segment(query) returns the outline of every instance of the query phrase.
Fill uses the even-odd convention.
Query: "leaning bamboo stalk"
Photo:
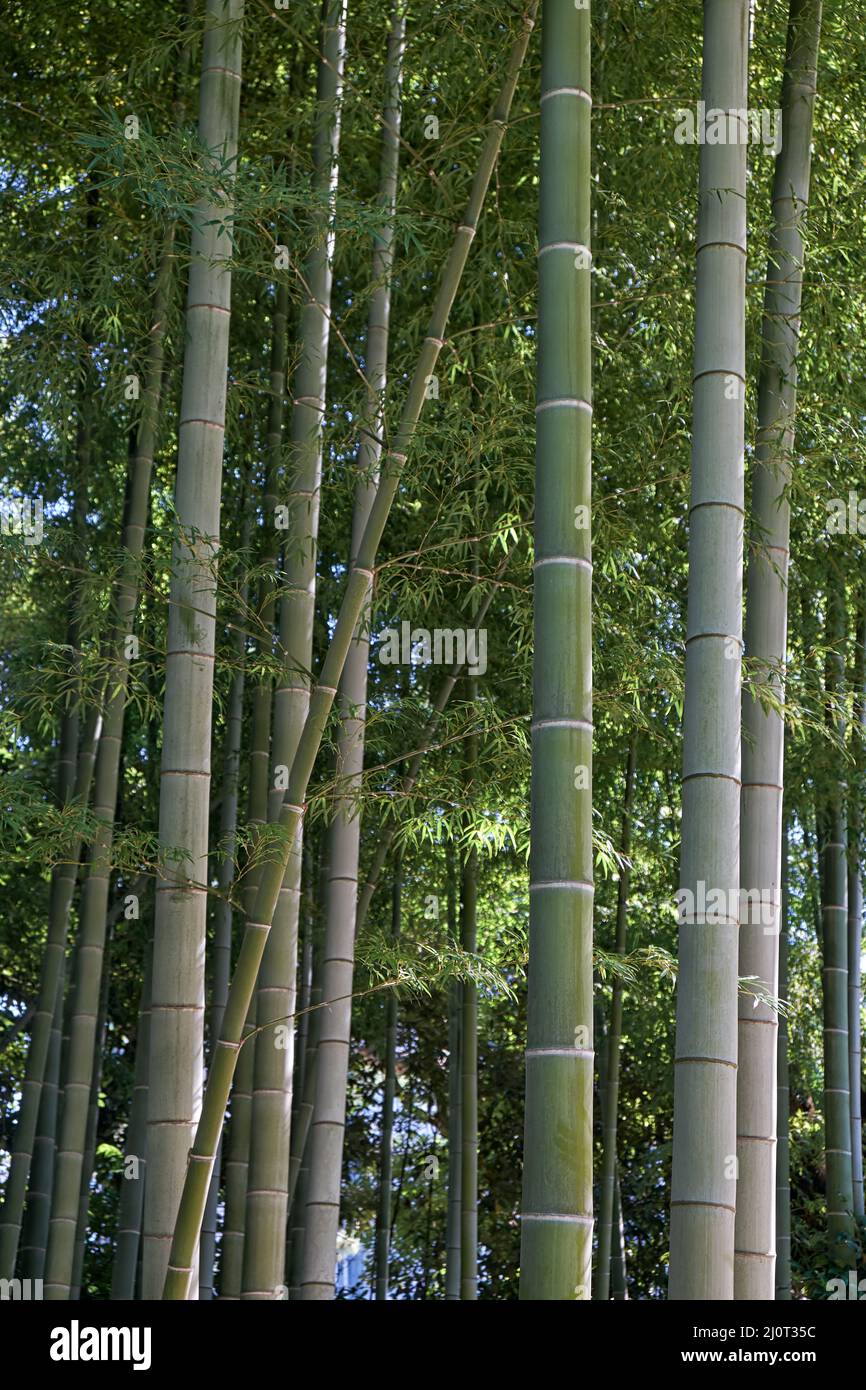
[[[739,840],[745,359],[746,137],[734,113],[735,130],[729,143],[700,146],[694,375],[694,397],[685,686],[680,921],[675,1070],[669,1299],[724,1300],[733,1297],[736,1154]],[[748,0],[705,0],[702,94],[707,109],[744,114],[747,104]],[[696,904],[709,892],[723,892],[725,908],[708,920]]]
[[[522,18],[521,30],[508,59],[504,84],[492,114],[464,218],[458,228],[438,289],[427,333],[409,385],[394,445],[386,454],[379,485],[355,565],[351,571],[319,679],[311,694],[310,709],[289,775],[286,796],[279,816],[283,843],[281,857],[264,867],[252,920],[247,923],[225,1013],[223,1030],[210,1070],[198,1132],[189,1157],[186,1182],[179,1209],[164,1296],[172,1300],[186,1297],[209,1181],[243,1029],[297,824],[303,815],[309,781],[346,658],[363,609],[378,549],[426,397],[428,380],[434,369],[504,134],[519,73],[526,51],[537,5],[532,3]]]
[[[145,1193],[142,1291],[145,1299],[160,1297],[189,1149],[200,1108],[202,1071],[211,723],[216,599],[215,570],[220,528],[220,499],[227,382],[231,284],[231,182],[237,147],[243,0],[207,0],[200,89],[199,136],[212,161],[211,172],[221,169],[222,190],[201,201],[192,233],[175,500],[179,529],[173,548],[167,647],[159,823],[160,847],[183,852],[185,858],[165,866],[158,881],[155,913],[148,1150],[150,1178]]]
[[[592,1247],[592,922],[593,886],[592,829],[591,498],[591,318],[590,265],[591,13],[558,0],[545,0],[542,11],[541,137],[538,275],[539,315],[537,373],[529,983],[527,1010],[526,1087],[520,1298],[536,1300],[589,1299]]]
[[[319,235],[306,263],[304,278],[308,297],[300,316],[301,355],[292,389],[294,395],[290,429],[291,477],[287,501],[288,527],[284,553],[279,632],[282,671],[275,690],[271,762],[273,777],[269,797],[269,820],[276,820],[282,802],[285,772],[291,766],[308,708],[315,614],[316,570],[334,240],[332,210],[337,188],[347,0],[323,0],[314,151],[314,179],[326,202],[324,235]],[[303,830],[298,823],[257,985],[257,1029],[253,1076],[251,1134],[245,1226],[242,1298],[257,1300],[281,1299],[285,1274],[285,1241],[294,1047],[294,1026],[284,1021],[294,1015]]]
[[[775,704],[762,703],[758,689],[744,691],[740,848],[743,915],[739,932],[739,976],[759,979],[773,999],[777,993],[784,733],[784,665],[786,657],[790,508],[788,499],[794,442],[804,249],[802,225],[809,198],[812,129],[822,0],[791,0],[786,64],[782,92],[782,143],[773,178],[773,223],[767,269],[748,576],[745,646],[755,665],[755,678],[771,689]],[[743,993],[739,999],[737,1096],[738,1162],[735,1232],[734,1297],[739,1300],[772,1300],[775,1295],[775,1217],[777,1013],[772,1006]]]

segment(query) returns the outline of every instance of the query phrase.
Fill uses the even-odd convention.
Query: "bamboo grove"
[[[6,1299],[29,1280],[46,1300],[829,1300],[865,1277],[861,1049],[866,740],[866,388],[866,36],[844,0],[483,0],[171,0],[10,4],[2,13],[0,562],[0,1286]]]

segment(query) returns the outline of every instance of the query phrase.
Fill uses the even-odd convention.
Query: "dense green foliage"
[[[205,169],[195,128],[203,5],[108,0],[107,4],[6,1],[0,43],[10,79],[0,100],[0,500],[43,498],[44,538],[0,535],[0,1180],[8,1171],[55,869],[83,835],[85,863],[95,820],[87,807],[59,804],[57,777],[62,718],[77,707],[79,729],[117,680],[108,641],[122,536],[128,453],[141,419],[142,398],[130,399],[129,378],[144,379],[154,282],[166,231],[175,222],[159,433],[130,667],[111,887],[112,935],[82,1297],[107,1299],[133,1083],[138,1006],[159,865],[158,824],[173,503],[184,342],[183,304],[195,203],[218,189],[221,172]],[[399,818],[389,860],[357,941],[340,1232],[360,1256],[343,1266],[340,1297],[371,1297],[387,990],[398,988],[390,1297],[443,1299],[446,1273],[449,987],[470,975],[479,984],[479,1298],[516,1299],[519,1269],[529,904],[528,873],[540,48],[533,35],[490,191],[377,560],[362,801],[362,880],[389,818]],[[700,97],[700,8],[689,0],[597,0],[593,13],[593,853],[596,1053],[610,1014],[612,978],[625,989],[617,1150],[630,1298],[667,1296],[698,147],[674,141],[675,114]],[[865,603],[862,535],[827,533],[832,500],[866,497],[866,35],[847,0],[825,0],[805,266],[789,585],[785,806],[789,826],[788,940],[793,1297],[826,1298],[827,1279],[863,1264],[863,1226],[848,1265],[834,1265],[826,1229],[821,1012],[821,851],[829,796],[845,784],[850,806],[865,797],[857,636]],[[279,654],[263,615],[280,583],[268,558],[265,497],[271,332],[277,282],[288,288],[288,392],[298,357],[301,274],[324,213],[311,170],[319,3],[246,0],[215,650],[210,924],[218,900],[219,804],[238,624],[246,635],[237,873],[230,890],[239,941],[243,894],[256,863],[274,854],[279,835],[256,837],[247,821],[253,686],[280,673]],[[408,3],[385,445],[390,444],[523,8],[508,1]],[[313,668],[319,669],[345,586],[365,383],[363,373],[389,7],[350,0],[324,440]],[[485,623],[488,667],[474,685],[458,682],[410,794],[399,789],[406,762],[423,734],[446,667],[381,661],[379,633],[473,627],[479,605],[494,588]],[[749,146],[746,359],[746,515],[756,416],[773,154]],[[322,940],[325,832],[333,806],[336,715],[331,716],[315,768],[306,826],[304,897],[315,954]],[[787,0],[761,0],[755,11],[748,96],[753,109],[778,107],[788,14]],[[618,854],[629,743],[637,731],[626,958],[615,958]],[[478,958],[466,959],[456,924],[461,860],[478,852]],[[844,607],[842,736],[827,715],[829,595]],[[402,846],[402,936],[390,940],[393,847]],[[72,905],[67,978],[73,968],[80,895]],[[601,1170],[601,1106],[595,1105],[596,1177]],[[467,774],[466,741],[477,736],[477,759]],[[289,264],[274,269],[274,246],[286,244]]]

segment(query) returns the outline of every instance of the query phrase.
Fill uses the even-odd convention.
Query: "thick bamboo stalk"
[[[728,144],[701,144],[698,216],[693,428],[685,687],[681,883],[680,917],[674,1111],[669,1299],[732,1299],[736,1176],[737,963],[741,747],[740,743],[745,359],[746,133],[739,130]],[[707,109],[744,113],[747,105],[748,0],[705,0],[702,95]],[[725,906],[708,920],[697,909],[700,893],[723,892]]]
[[[229,996],[223,1028],[209,1076],[199,1128],[189,1158],[186,1181],[178,1215],[164,1297],[178,1300],[186,1297],[210,1177],[242,1034],[295,832],[304,811],[304,802],[316,757],[353,636],[362,613],[378,548],[426,397],[429,378],[434,371],[453,304],[504,134],[520,69],[527,47],[537,5],[530,4],[507,62],[503,87],[493,112],[463,222],[458,227],[436,297],[427,334],[411,378],[393,448],[387,452],[377,492],[355,564],[351,571],[319,679],[311,694],[310,709],[292,766],[280,816],[284,845],[280,859],[265,865],[252,919],[247,924]]]
[[[848,919],[847,896],[847,819],[846,790],[834,768],[827,798],[827,837],[823,849],[822,909],[823,927],[823,964],[822,968],[824,1096],[827,1224],[832,1264],[843,1271],[855,1263],[848,1040]],[[827,717],[841,741],[844,737],[844,712],[841,702],[844,696],[846,615],[844,586],[838,581],[828,597]]]
[[[614,1218],[617,1178],[617,1120],[623,1008],[622,980],[617,976],[613,980],[610,1029],[606,1042],[607,1050],[602,1171],[600,1185],[599,1231],[596,1288],[596,1300],[607,1301],[610,1295],[615,1223]],[[630,743],[626,767],[621,836],[622,865],[619,876],[615,949],[618,956],[625,956],[627,947],[627,917],[631,872],[630,854],[637,753],[637,737],[635,732]]]
[[[592,820],[591,503],[590,86],[590,12],[561,0],[543,0],[542,38],[538,362],[537,366],[535,560],[530,892],[530,950],[526,1062],[526,1092],[520,1298],[556,1301],[589,1298],[592,1245],[592,911],[593,895]]]
[[[167,863],[156,886],[148,1124],[149,1179],[145,1193],[142,1293],[147,1299],[160,1297],[187,1159],[201,1103],[211,721],[216,596],[215,569],[220,527],[220,495],[226,398],[231,282],[230,269],[231,174],[237,145],[243,0],[207,0],[200,89],[199,137],[217,167],[228,170],[223,189],[213,202],[202,200],[192,234],[175,501],[179,530],[173,549],[167,646],[159,825],[159,844],[167,852],[181,850],[185,858]]]
[[[790,1104],[787,1012],[782,1012],[779,1018],[777,1045],[777,1153],[776,1176],[776,1246],[775,1297],[777,1301],[791,1301],[791,1219],[790,1196],[789,1129]],[[787,817],[783,824],[781,879],[781,913],[779,947],[779,998],[786,1002],[788,997],[788,889],[789,833]]]
[[[318,529],[334,239],[331,229],[317,241],[306,262],[304,278],[308,296],[300,317],[301,355],[293,387],[291,430],[291,476],[287,506],[289,521],[280,609],[281,677],[275,691],[269,819],[276,820],[283,797],[283,773],[291,766],[309,705],[309,672],[312,666]],[[293,1017],[295,1002],[303,827],[297,824],[258,983],[250,1151],[245,1228],[242,1298],[257,1300],[281,1299],[285,1275],[285,1245],[294,1045]],[[337,190],[343,67],[345,60],[346,0],[323,0],[313,175],[330,211]]]
[[[389,1264],[391,1233],[394,1104],[397,1084],[396,1065],[398,1002],[396,991],[390,990],[386,1000],[384,1076],[381,1125],[377,1212],[375,1232],[375,1297],[377,1301],[387,1301],[389,1285]],[[392,899],[391,939],[394,943],[398,942],[401,928],[402,888],[402,858],[398,855],[395,863]]]
[[[134,1300],[140,1248],[146,1163],[150,1011],[152,980],[152,940],[147,947],[137,1023],[134,1074],[130,1111],[124,1150],[124,1164],[119,1201],[115,1255],[112,1273],[111,1301],[125,1301]]]
[[[804,251],[802,224],[809,198],[812,123],[822,0],[791,0],[786,64],[782,92],[782,142],[773,180],[773,218],[765,296],[755,475],[753,487],[745,640],[756,680],[769,687],[776,701],[783,702],[787,636],[787,585],[790,508],[788,498],[794,442],[800,314]],[[738,1183],[736,1201],[734,1291],[736,1300],[771,1300],[775,1297],[775,1215],[777,1014],[771,1006],[742,993],[739,1000],[737,1094]],[[739,975],[758,979],[773,998],[777,993],[784,729],[783,713],[760,702],[759,691],[745,690],[742,705],[743,731],[740,852],[743,914],[739,934]]]

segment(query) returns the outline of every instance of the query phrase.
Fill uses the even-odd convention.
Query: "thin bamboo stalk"
[[[385,1041],[385,1069],[383,1090],[377,1212],[375,1232],[375,1297],[377,1301],[387,1301],[389,1285],[389,1264],[391,1232],[394,1103],[397,1085],[396,1066],[398,1003],[396,991],[392,989],[388,994],[386,1002]],[[401,925],[402,893],[402,857],[398,855],[395,864],[392,897],[391,939],[395,943],[399,940]]]
[[[448,1195],[446,1241],[446,1301],[460,1300],[461,1219],[461,1196],[462,1154],[460,1037],[462,1013],[462,986],[460,981],[454,980],[449,991],[448,1027],[449,1060],[448,1083]],[[452,942],[457,940],[456,880],[453,847],[449,841],[448,850],[447,910],[449,938]]]
[[[39,1113],[20,1254],[23,1278],[43,1280],[54,1177],[64,1003],[64,980],[61,976],[45,1074],[40,1098]]]
[[[477,1301],[478,1210],[478,1018],[477,987],[474,980],[464,979],[461,987],[460,1058],[461,1096],[461,1153],[460,1296],[462,1301]],[[477,927],[478,858],[476,845],[472,843],[467,851],[461,874],[460,897],[461,946],[468,955],[474,956],[478,950]],[[467,794],[471,799],[478,754],[478,736],[473,731],[466,740],[466,766]],[[477,701],[477,681],[469,677],[467,681],[467,703],[473,708]],[[467,827],[471,829],[471,810],[466,812]]]
[[[866,604],[861,600],[857,626],[852,723],[853,794],[849,798],[848,929],[848,1032],[853,1208],[855,1217],[864,1217],[863,1147],[861,1101],[862,1083],[861,1033],[862,985],[862,926],[863,918],[861,781],[864,767],[863,746],[866,733]]]
[[[115,1256],[112,1274],[111,1301],[134,1300],[140,1248],[146,1166],[147,1124],[147,1102],[149,1055],[150,1009],[152,982],[152,940],[147,947],[137,1022],[134,1073],[130,1111],[124,1151],[124,1164],[118,1211]]]
[[[853,1267],[855,1260],[848,1037],[847,795],[838,772],[834,768],[827,796],[827,838],[823,847],[822,913],[823,919],[823,964],[822,969],[824,1096],[827,1222],[831,1261],[840,1271]],[[844,739],[845,625],[845,587],[838,581],[828,597],[827,719],[840,739]]]
[[[95,1031],[91,1090],[89,1099],[87,1123],[81,1172],[81,1183],[75,1235],[75,1242],[70,1299],[75,1302],[80,1299],[86,1253],[91,1181],[94,1170],[99,1117],[99,1101],[109,1001],[110,970],[104,969],[102,975],[97,1027]],[[109,928],[107,947],[109,951],[114,928]]]
[[[599,1235],[596,1289],[596,1300],[607,1301],[610,1295],[615,1223],[614,1217],[617,1177],[617,1121],[623,1009],[622,979],[615,976],[612,988],[611,1019],[607,1044],[606,1089],[603,1122],[604,1126],[602,1170],[600,1188]],[[630,741],[625,778],[621,836],[622,865],[619,876],[615,949],[618,956],[625,956],[627,947],[628,907],[631,873],[630,856],[637,755],[637,735],[635,731]]]

